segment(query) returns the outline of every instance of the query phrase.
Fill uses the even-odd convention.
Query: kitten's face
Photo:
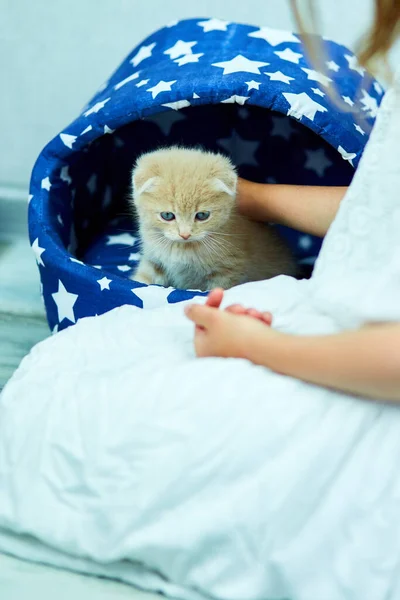
[[[171,148],[146,154],[140,158],[133,173],[133,189],[134,201],[140,217],[142,230],[153,233],[172,243],[187,244],[204,240],[210,233],[217,232],[228,221],[235,203],[237,177],[234,168],[228,159],[220,155],[189,149]]]

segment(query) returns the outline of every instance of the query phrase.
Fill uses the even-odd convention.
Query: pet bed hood
[[[35,164],[30,185],[29,226],[30,240],[39,268],[47,316],[51,330],[63,329],[83,317],[97,315],[124,304],[131,304],[143,308],[189,299],[199,292],[144,285],[86,264],[83,258],[85,250],[116,213],[116,197],[121,198],[124,191],[115,191],[116,180],[121,179],[126,186],[128,167],[122,178],[110,163],[111,148],[118,146],[118,132],[135,123],[136,155],[145,149],[146,131],[139,128],[155,115],[170,115],[167,130],[185,112],[212,107],[227,114],[233,110],[266,110],[294,119],[333,150],[344,177],[332,181],[320,180],[325,184],[345,184],[358,164],[368,137],[367,127],[373,124],[383,92],[379,84],[368,76],[348,49],[331,41],[323,41],[328,59],[325,74],[317,72],[305,57],[300,37],[289,32],[201,18],[172,23],[156,32],[134,49],[73,122],[45,147]],[[356,107],[366,126],[354,114],[342,112],[330,99],[327,88],[334,85],[346,104]],[[129,233],[121,233],[120,243],[128,245],[133,236]]]

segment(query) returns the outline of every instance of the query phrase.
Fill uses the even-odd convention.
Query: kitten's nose
[[[179,234],[182,239],[186,240],[190,238],[191,236],[191,234],[189,233],[181,233]]]

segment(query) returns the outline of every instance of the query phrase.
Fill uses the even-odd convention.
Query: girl
[[[277,220],[312,233],[327,234],[311,280],[280,277],[212,292],[206,306],[190,306],[188,316],[195,324],[196,355],[214,357],[197,361],[192,346],[193,327],[178,302],[146,311],[127,305],[93,319],[86,319],[37,345],[2,392],[0,403],[0,550],[61,566],[125,580],[177,598],[336,600],[384,600],[400,598],[400,532],[399,503],[400,411],[395,407],[362,400],[367,397],[400,401],[400,109],[400,85],[398,81],[384,99],[374,131],[349,190],[319,190],[263,186],[241,181],[239,197],[240,209],[257,218]],[[376,0],[377,18],[366,58],[386,49],[400,19],[398,0]],[[224,295],[228,303],[241,303],[226,310],[219,310]],[[274,312],[274,328],[270,328],[271,315],[263,312],[264,305]],[[36,545],[34,537],[50,546]],[[241,357],[249,360],[226,359],[217,357]],[[260,311],[243,308],[254,304]]]
[[[210,292],[206,306],[186,306],[186,315],[196,324],[194,342],[197,356],[241,357],[280,373],[312,383],[372,398],[400,402],[400,284],[396,284],[400,274],[400,247],[395,228],[400,226],[400,165],[398,157],[400,149],[400,82],[398,77],[384,99],[377,122],[359,169],[350,188],[328,188],[259,184],[241,180],[239,186],[239,207],[243,213],[255,219],[266,220],[290,226],[308,233],[323,236],[328,232],[310,284],[310,293],[315,306],[338,319],[343,315],[340,332],[328,335],[295,335],[271,329],[272,315],[236,304],[218,311],[224,296],[223,289]],[[400,5],[398,0],[375,0],[375,20],[360,60],[367,65],[375,58],[385,59],[400,30]],[[338,238],[349,248],[348,253],[336,262],[334,256]],[[374,251],[367,253],[368,242],[380,251],[380,259],[374,264]],[[356,224],[357,219],[364,219],[365,239]],[[300,25],[299,12],[296,0],[291,0]],[[346,328],[346,314],[353,319]],[[368,255],[369,263],[361,258]]]

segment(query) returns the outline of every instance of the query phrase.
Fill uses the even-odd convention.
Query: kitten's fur
[[[252,221],[239,214],[236,205],[237,173],[229,159],[221,155],[196,149],[172,147],[141,155],[132,173],[133,202],[139,218],[139,226],[142,243],[142,258],[132,279],[149,284],[158,284],[183,289],[208,290],[217,286],[227,289],[240,283],[265,279],[281,274],[296,274],[296,266],[289,250],[275,230],[269,226]],[[210,211],[210,217],[204,222],[195,220],[196,213]],[[161,212],[169,212],[175,215],[174,221],[163,221]],[[186,241],[179,234],[191,235]]]

